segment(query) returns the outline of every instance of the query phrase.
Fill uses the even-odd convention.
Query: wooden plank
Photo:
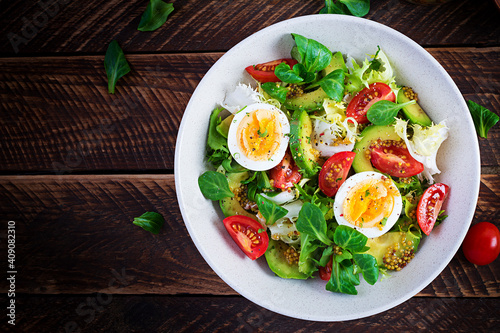
[[[103,57],[99,56],[0,59],[0,172],[31,172],[60,173],[112,170],[172,170],[176,135],[182,115],[192,93],[204,74],[223,53],[202,53],[195,54],[133,55],[127,57],[134,70],[119,81],[116,95],[107,94],[105,73],[103,69]],[[448,71],[466,98],[471,99],[498,113],[500,109],[500,91],[498,87],[500,46],[495,48],[430,49],[431,53]],[[497,124],[491,131],[489,140],[480,140],[483,167],[498,167],[500,152],[500,128]]]
[[[251,2],[243,0],[204,0],[172,0],[175,9],[164,26],[154,32],[141,32],[136,29],[147,3],[138,0],[125,2],[117,0],[108,1],[94,0],[86,1],[84,5],[66,0],[41,0],[27,5],[21,1],[12,1],[5,3],[0,20],[0,49],[2,55],[25,54],[85,53],[104,54],[108,44],[114,39],[118,40],[126,52],[155,52],[226,51],[246,37],[272,24],[294,17],[318,14],[325,1],[277,0],[256,0]],[[492,0],[468,0],[435,6],[419,6],[403,1],[371,1],[371,9],[366,18],[386,25],[399,31],[425,46],[442,45],[499,45],[500,28],[498,24],[498,14]]]
[[[234,291],[219,278],[205,262],[190,239],[178,208],[175,195],[173,175],[110,175],[88,176],[65,175],[61,176],[0,176],[0,214],[5,221],[16,220],[16,258],[18,273],[17,292],[39,294],[75,294],[96,292],[119,294],[200,294],[235,295]],[[460,250],[445,270],[427,287],[418,295],[423,296],[458,297],[499,297],[500,259],[487,266],[476,267],[466,261]],[[488,220],[500,227],[499,175],[482,175],[480,198],[474,221]],[[157,211],[165,217],[166,221],[161,233],[155,236],[132,224],[132,219],[146,211]],[[7,280],[0,280],[0,290],[7,291]],[[0,253],[6,253],[6,242],[0,242]],[[2,223],[0,234],[6,235],[6,224]],[[110,285],[111,278],[116,282]]]
[[[334,322],[313,322],[286,317],[263,308],[241,297],[196,297],[128,296],[105,294],[96,295],[43,297],[28,295],[21,295],[16,298],[17,308],[16,327],[9,325],[3,319],[0,328],[3,332],[190,332],[372,332],[412,332],[417,331],[494,332],[500,324],[500,302],[496,299],[436,298],[412,298],[404,303],[382,313],[354,321]]]

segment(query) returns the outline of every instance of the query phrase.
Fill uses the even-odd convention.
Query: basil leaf
[[[166,21],[171,12],[172,13],[174,9],[173,4],[164,2],[160,0],[150,0],[141,18],[139,25],[137,29],[140,31],[153,31],[157,29],[166,22]]]
[[[391,124],[396,116],[400,109],[407,105],[416,103],[416,101],[412,100],[408,102],[399,104],[386,100],[382,100],[373,104],[367,112],[367,117],[369,121],[375,125],[385,126]]]
[[[339,2],[335,3],[334,0],[325,0],[325,7],[321,9],[319,13],[322,14],[343,14],[347,15],[351,14],[347,6]]]
[[[301,59],[301,64],[304,66],[306,71],[315,73],[327,67],[330,63],[332,57],[332,53],[327,47],[320,43],[316,41],[297,34],[291,33],[294,39]]]
[[[374,285],[378,280],[379,272],[378,265],[376,259],[372,255],[364,253],[364,254],[352,254],[353,259],[358,266],[361,270],[363,277],[370,285]]]
[[[259,211],[266,220],[266,225],[273,225],[278,220],[284,217],[288,212],[288,210],[278,205],[272,201],[264,197],[260,193],[257,196],[257,204]]]
[[[104,61],[104,65],[106,72],[108,80],[108,92],[114,94],[117,81],[131,70],[129,65],[126,59],[123,51],[116,40],[113,40],[109,45],[106,52]]]
[[[354,295],[359,294],[354,286],[359,285],[359,277],[354,274],[354,270],[353,265],[351,261],[347,260],[340,262],[333,260],[332,265],[332,271],[330,279],[326,285],[326,290]]]
[[[228,181],[226,177],[222,174],[218,172],[212,171],[207,171],[198,178],[198,184],[201,191],[204,196],[208,199],[216,201],[222,199],[226,197],[234,197],[234,193],[230,190]]]
[[[266,82],[261,85],[262,89],[267,93],[273,98],[274,98],[282,103],[286,102],[286,97],[288,93],[288,89],[274,82]]]
[[[298,231],[309,235],[317,239],[323,243],[327,245],[331,245],[332,241],[327,237],[327,224],[325,220],[324,216],[320,208],[306,201],[302,207],[299,213],[298,218],[296,222],[296,226]]]
[[[488,131],[492,127],[500,120],[499,116],[482,106],[476,103],[471,100],[467,100],[467,104],[470,112],[477,132],[479,136],[483,138],[487,138]]]
[[[275,74],[281,81],[289,83],[299,83],[303,81],[303,79],[300,75],[300,72],[299,67],[294,66],[293,70],[286,62],[281,62],[275,69]]]
[[[348,250],[352,252],[362,252],[365,248],[366,243],[368,239],[365,235],[354,229],[344,225],[340,225],[335,229],[334,236],[334,242],[339,246],[345,250]]]
[[[319,84],[327,94],[330,98],[338,102],[341,102],[344,96],[344,88],[345,86],[344,81],[345,77],[345,73],[343,69],[338,69],[323,77],[319,82]]]
[[[165,221],[162,215],[158,213],[154,212],[147,212],[138,217],[134,218],[133,223],[134,224],[141,227],[145,230],[150,232],[154,234],[158,234],[163,225]]]
[[[352,15],[359,17],[362,17],[369,13],[370,7],[370,0],[340,0],[338,1],[346,5]]]

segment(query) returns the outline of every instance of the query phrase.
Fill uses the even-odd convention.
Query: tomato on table
[[[366,115],[371,106],[375,103],[382,100],[387,100],[393,102],[395,102],[396,97],[394,93],[391,88],[387,85],[381,82],[377,82],[370,85],[359,92],[353,98],[348,105],[346,111],[346,116],[354,118],[359,124],[367,123],[369,122]]]
[[[370,149],[371,151],[370,161],[375,168],[394,177],[410,177],[421,173],[424,169],[424,165],[413,158],[410,154],[407,148],[406,148],[399,142],[387,141],[383,141]]]
[[[319,187],[324,194],[330,197],[334,196],[337,192],[340,187],[346,179],[349,171],[353,162],[356,153],[349,151],[343,151],[335,154],[328,159],[323,165],[320,171],[318,179]]]
[[[320,266],[319,269],[319,276],[322,280],[326,281],[330,280],[332,271],[333,258],[332,256],[326,266]]]
[[[283,159],[278,165],[270,170],[269,173],[270,176],[273,181],[273,187],[284,190],[292,187],[301,180],[301,175],[298,167],[295,163],[289,150],[287,150]]]
[[[433,228],[439,214],[441,210],[442,205],[447,196],[449,192],[449,186],[442,183],[436,183],[429,187],[423,194],[418,204],[417,209],[417,220],[420,227],[423,232],[427,235],[429,235]]]
[[[276,67],[280,64],[284,62],[288,64],[291,68],[299,62],[294,59],[283,58],[285,59],[280,59],[264,63],[246,67],[245,70],[256,80],[262,83],[271,82],[277,82],[281,81],[274,73]]]
[[[494,261],[500,253],[500,231],[494,224],[487,222],[481,222],[471,227],[466,236],[462,245],[463,252],[468,261],[477,265],[487,265]]]
[[[257,221],[249,217],[240,215],[236,215],[225,218],[223,221],[226,229],[232,238],[240,248],[250,259],[255,260],[264,254],[268,247],[269,239],[267,233]]]

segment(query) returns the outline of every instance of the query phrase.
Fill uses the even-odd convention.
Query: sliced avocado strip
[[[406,106],[402,108],[403,113],[410,122],[423,126],[432,126],[432,121],[416,101],[416,104],[411,104]],[[410,87],[402,87],[399,92],[397,98],[397,102],[400,104],[408,102],[412,100],[417,100],[416,95]]]
[[[278,276],[282,278],[293,279],[306,279],[309,277],[305,274],[300,272],[298,264],[294,261],[291,265],[286,258],[287,252],[291,247],[282,241],[278,241],[270,239],[269,242],[268,248],[265,253],[265,257],[270,269]]]
[[[228,135],[229,128],[234,117],[235,116],[231,114],[223,120],[222,121],[221,123],[217,125],[216,129],[219,134],[220,134],[227,139]]]
[[[404,267],[414,256],[418,248],[418,246],[421,238],[410,231],[407,232],[393,231],[385,234],[379,237],[368,239],[366,246],[371,247],[366,253],[370,254],[376,258],[378,266],[384,268],[394,270],[398,270]]]
[[[315,175],[319,171],[319,167],[317,161],[319,157],[319,153],[311,146],[312,123],[308,113],[304,110],[298,110],[294,112],[290,126],[290,149],[295,162],[305,177],[309,178]]]
[[[365,128],[360,135],[362,139],[355,144],[353,150],[356,154],[352,166],[356,173],[367,171],[373,171],[374,169],[369,158],[368,153],[369,153],[368,149],[373,143],[379,139],[383,141],[388,140],[398,141],[402,140],[399,136],[395,131],[393,126],[380,126],[372,125]]]
[[[253,219],[257,220],[256,215],[250,213],[245,210],[237,199],[235,194],[235,197],[227,197],[219,200],[219,204],[223,213],[225,217],[236,215],[241,215],[253,218]],[[245,180],[249,178],[249,172],[242,172],[240,173],[232,173],[226,174],[228,181],[230,190],[237,195],[238,190],[241,185],[241,181]]]
[[[295,110],[302,109],[308,112],[319,110],[322,108],[323,100],[328,97],[325,91],[320,87],[312,92],[305,93],[297,97],[291,98],[286,100],[285,105],[288,109]],[[342,69],[347,72],[347,68],[341,52],[338,52],[333,55],[329,65],[324,69],[323,69],[321,74],[324,76],[338,69]]]

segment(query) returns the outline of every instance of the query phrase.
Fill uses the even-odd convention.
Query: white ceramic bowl
[[[420,46],[397,31],[375,22],[354,17],[329,14],[298,17],[272,25],[243,40],[220,58],[206,74],[194,92],[183,116],[178,135],[175,158],[175,178],[178,200],[184,221],[196,246],[212,269],[234,290],[256,304],[286,316],[314,321],[339,321],[356,319],[376,314],[394,307],[415,295],[440,274],[456,253],[468,229],[476,207],[480,181],[480,163],[478,143],[474,127],[462,95],[450,77],[435,59]],[[438,165],[443,173],[435,178],[449,185],[452,189],[445,205],[449,217],[423,241],[414,260],[400,272],[393,273],[392,277],[371,286],[363,281],[357,288],[359,294],[355,296],[332,293],[325,290],[325,282],[319,279],[301,280],[289,280],[276,277],[267,266],[264,258],[253,262],[247,258],[231,239],[222,223],[223,216],[217,204],[204,198],[198,187],[197,179],[209,167],[205,158],[206,139],[210,113],[223,99],[226,92],[232,91],[238,82],[250,83],[251,79],[244,70],[246,66],[289,56],[293,44],[290,33],[297,33],[321,42],[332,50],[348,54],[361,61],[369,54],[374,54],[378,44],[388,56],[395,70],[398,83],[412,86],[419,94],[421,105],[436,123],[445,119],[450,129],[449,138],[440,146]],[[467,163],[463,163],[464,152],[467,152]]]

